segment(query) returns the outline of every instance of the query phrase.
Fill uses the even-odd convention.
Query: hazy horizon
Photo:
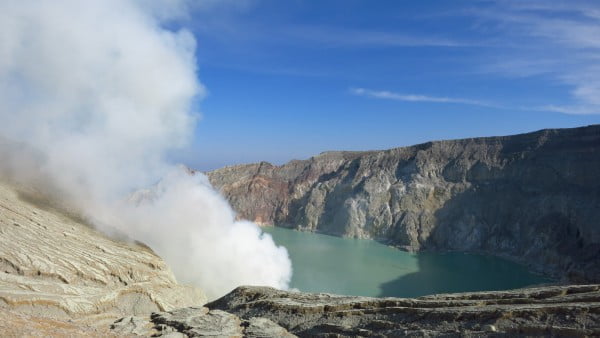
[[[308,154],[307,156],[299,158],[291,158],[287,160],[279,161],[273,161],[273,162],[260,159],[252,162],[239,162],[225,163],[222,165],[215,165],[214,167],[200,168],[195,167],[184,162],[186,166],[194,170],[198,170],[204,172],[210,171],[225,167],[263,162],[269,163],[273,165],[280,166],[290,162],[291,161],[302,160],[306,160],[324,153],[333,152],[357,152],[380,151],[392,149],[396,148],[409,147],[429,142],[444,141],[466,139],[471,138],[498,137],[509,136],[532,133],[543,130],[550,129],[563,129],[578,128],[599,125],[597,122],[593,124],[590,124],[570,127],[544,128],[512,134],[493,135],[471,136],[467,136],[459,138],[439,139],[433,139],[417,143],[396,146],[387,148],[373,149],[338,149],[324,150],[318,153],[312,154]]]

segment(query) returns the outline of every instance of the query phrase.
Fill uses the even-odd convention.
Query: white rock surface
[[[117,241],[109,238],[83,223],[80,219],[53,206],[53,202],[30,190],[0,181],[0,308],[24,314],[60,319],[71,319],[97,325],[103,325],[125,315],[148,314],[154,311],[165,311],[188,306],[199,306],[205,303],[206,299],[202,292],[196,288],[179,285],[164,261],[143,245]]]

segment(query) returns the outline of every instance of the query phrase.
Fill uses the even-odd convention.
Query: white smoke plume
[[[286,289],[291,276],[291,266],[286,250],[278,246],[253,223],[235,221],[234,213],[224,199],[215,192],[204,175],[192,175],[165,160],[168,151],[186,144],[194,132],[197,117],[193,110],[194,104],[204,93],[196,75],[194,35],[185,30],[172,31],[163,26],[164,10],[158,16],[156,8],[166,8],[164,4],[146,10],[141,2],[133,0],[103,0],[91,1],[69,0],[0,0],[0,136],[14,146],[3,149],[1,161],[20,179],[41,179],[71,205],[77,208],[98,227],[108,232],[112,228],[147,244],[168,262],[180,282],[191,283],[200,287],[213,299],[242,284],[265,285]],[[132,203],[131,193],[152,186],[140,203]],[[23,147],[33,150],[30,156],[22,155]]]

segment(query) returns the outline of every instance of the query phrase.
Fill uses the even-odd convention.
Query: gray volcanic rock
[[[269,319],[260,317],[251,317],[246,320],[241,319],[237,316],[221,310],[211,310],[205,307],[189,307],[167,312],[160,312],[144,317],[124,317],[112,324],[110,328],[115,333],[124,335],[131,334],[158,337],[194,337],[209,336],[232,337],[296,337]]]
[[[578,282],[600,280],[600,124],[581,128],[544,130],[522,135],[431,142],[414,146],[380,151],[354,152],[330,152],[302,161],[295,160],[281,166],[274,166],[266,162],[222,168],[208,173],[210,180],[231,203],[240,217],[260,223],[343,236],[376,239],[410,251],[429,250],[451,250],[481,252],[504,256],[528,263],[538,271]]]
[[[263,337],[279,337],[296,335],[302,337],[320,337],[457,336],[507,335],[512,336],[591,336],[600,335],[600,285],[581,285],[577,286],[556,286],[506,291],[435,295],[412,299],[392,298],[374,298],[288,292],[265,287],[240,287],[223,297],[205,306],[209,308],[188,308],[166,313],[155,313],[144,320],[136,319],[137,326],[141,331],[132,330],[131,319],[127,318],[117,321],[112,328],[122,334],[138,333],[143,335],[188,336],[209,335]]]
[[[414,299],[352,297],[327,294],[312,294],[282,291],[263,287],[240,287],[220,299],[206,305],[213,311],[217,309],[227,311],[242,318],[265,317],[280,325],[298,336],[398,336],[413,335],[418,336],[431,335],[454,336],[460,333],[478,335],[494,333],[517,335],[563,335],[576,336],[600,334],[600,285],[595,285],[547,287],[506,291],[453,294],[428,296]]]

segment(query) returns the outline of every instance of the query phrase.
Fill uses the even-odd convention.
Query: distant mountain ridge
[[[377,151],[351,152],[327,152],[306,160],[295,160],[281,166],[275,166],[265,162],[227,167],[206,173],[211,181],[231,203],[240,217],[260,223],[343,236],[377,239],[410,251],[431,250],[452,250],[488,253],[507,257],[527,263],[539,271],[573,281],[600,281],[600,124],[585,127],[565,129],[548,129],[520,135],[429,142],[413,146]]]

